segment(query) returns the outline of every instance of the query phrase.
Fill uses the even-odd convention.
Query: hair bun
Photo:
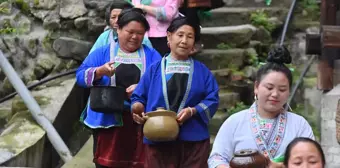
[[[280,47],[276,47],[271,50],[268,54],[268,56],[267,61],[270,62],[280,64],[290,64],[292,60],[292,59],[290,55],[290,53],[287,48],[283,46],[278,46]]]

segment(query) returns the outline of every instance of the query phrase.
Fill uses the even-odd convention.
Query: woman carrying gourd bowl
[[[171,51],[169,55],[165,56],[162,60],[155,63],[146,71],[131,97],[133,118],[136,123],[144,124],[146,120],[144,114],[154,111],[160,107],[177,113],[177,121],[180,126],[178,137],[174,141],[156,142],[144,137],[144,143],[146,144],[145,155],[145,162],[144,166],[150,168],[208,168],[207,161],[210,149],[210,141],[208,129],[208,123],[215,113],[218,107],[219,98],[218,95],[218,85],[214,77],[208,68],[203,64],[188,56],[194,49],[194,45],[200,33],[194,30],[195,26],[184,17],[178,17],[173,20],[167,31],[167,38]]]

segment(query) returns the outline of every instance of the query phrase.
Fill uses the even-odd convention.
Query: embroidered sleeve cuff
[[[211,116],[210,109],[203,103],[199,103],[199,104],[195,106],[195,107],[197,111],[201,116],[202,117],[207,118],[207,122],[209,122],[211,120]]]
[[[95,78],[95,72],[97,68],[88,68],[85,72],[84,77],[85,83],[88,87],[93,86],[93,82]]]
[[[221,162],[214,162],[214,163],[209,166],[209,167],[216,168],[218,167],[216,166],[224,165],[228,165],[228,164]],[[229,166],[227,167],[229,168]]]
[[[156,19],[160,21],[168,20],[167,19],[166,12],[164,7],[159,7],[161,8],[157,8],[156,11]]]
[[[228,165],[229,167],[229,163],[224,160],[222,156],[218,155],[214,155],[208,160],[209,164],[209,167],[216,168],[217,166],[224,165]]]

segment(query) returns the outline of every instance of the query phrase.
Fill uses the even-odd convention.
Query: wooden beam
[[[339,48],[340,50],[340,26],[322,26],[322,30],[323,30],[321,39],[322,41],[322,48]]]

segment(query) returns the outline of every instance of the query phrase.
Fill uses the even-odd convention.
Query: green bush
[[[262,26],[267,30],[270,32],[271,32],[275,29],[275,25],[269,21],[269,16],[263,11],[265,10],[257,10],[256,12],[252,13],[251,12],[250,19],[250,20],[252,24],[253,25],[258,27]]]

